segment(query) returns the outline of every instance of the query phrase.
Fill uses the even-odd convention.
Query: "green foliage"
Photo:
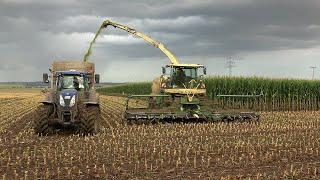
[[[224,77],[218,76],[216,77],[209,77],[205,79],[208,98],[221,105],[224,107],[237,108],[254,108],[252,109],[267,111],[272,110],[316,110],[320,109],[320,81],[315,80],[283,79],[278,79],[255,77]],[[107,88],[103,88],[98,90],[101,94],[121,94],[130,95],[134,94],[138,95],[151,93],[151,82],[145,82],[141,83],[131,83]],[[235,97],[217,97],[217,95],[262,95],[262,96],[253,98]]]
[[[206,79],[207,93],[208,97],[218,103],[226,107],[251,108],[258,110],[268,111],[291,110],[318,110],[320,107],[320,81],[303,80],[295,79],[276,79],[256,77],[252,77],[248,78],[244,77],[210,77]],[[263,95],[258,98],[240,98],[236,97],[218,98],[217,95]]]
[[[243,94],[241,95],[263,94],[267,99],[278,97],[284,98],[297,97],[302,98],[307,97],[320,98],[320,81],[303,80],[291,79],[276,79],[256,77],[249,77],[251,78],[243,77],[211,77],[206,79],[207,92],[208,96],[212,99],[216,98],[216,95],[221,94],[237,94],[235,95]]]
[[[120,94],[133,95],[137,95],[150,94],[151,92],[151,87],[152,83],[150,82],[142,82],[138,83],[131,83],[120,85],[105,88],[101,88],[97,90],[99,93],[104,94]]]
[[[221,94],[225,95],[229,94],[236,95],[257,95],[262,94],[268,98],[280,97],[285,98],[294,97],[309,97],[320,98],[320,81],[303,80],[291,79],[276,79],[256,77],[227,77],[218,76],[214,77],[209,77],[205,79],[207,90],[207,94],[211,99],[215,99],[217,95]],[[142,82],[140,83],[132,83],[99,89],[98,91],[101,93],[134,94],[150,94],[152,82]]]

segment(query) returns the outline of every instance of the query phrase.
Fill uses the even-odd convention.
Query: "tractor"
[[[95,68],[93,63],[78,61],[55,61],[52,65],[51,69],[49,69],[51,73],[50,76],[46,73],[43,74],[43,83],[51,83],[51,88],[44,93],[44,98],[41,102],[40,106],[37,110],[37,118],[34,119],[34,132],[40,135],[45,135],[53,133],[56,130],[65,127],[75,127],[78,133],[87,135],[88,134],[94,134],[99,131],[100,115],[99,95],[95,90],[95,83],[99,83],[100,75],[95,73]]]

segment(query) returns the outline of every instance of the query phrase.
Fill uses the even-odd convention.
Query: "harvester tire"
[[[51,114],[53,113],[53,106],[51,105],[42,105],[37,109],[36,113],[36,117],[34,119],[34,132],[39,135],[48,135],[53,133],[53,127],[51,127],[49,123]]]
[[[99,107],[95,106],[87,106],[80,109],[80,116],[79,129],[79,133],[83,135],[86,135],[95,134],[99,132],[100,120],[101,122],[100,112]]]

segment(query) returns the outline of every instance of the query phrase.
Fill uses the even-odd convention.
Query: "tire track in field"
[[[13,104],[24,99],[25,99],[27,98],[15,97],[13,98],[1,98],[0,101],[0,105],[4,105]]]
[[[102,115],[103,119],[107,122],[112,129],[117,128],[123,126],[122,119],[122,114],[124,110],[124,103],[120,103],[125,100],[123,99],[125,98],[117,97],[116,98],[111,96],[101,96],[101,105]]]
[[[15,98],[13,98],[13,103],[2,105],[0,105],[1,112],[0,113],[0,136],[6,138],[13,137],[29,127],[33,119],[35,114],[34,113],[36,109],[39,105],[38,101],[40,100],[41,96],[42,95],[37,95],[33,97],[31,97],[23,98],[19,100],[15,100]]]

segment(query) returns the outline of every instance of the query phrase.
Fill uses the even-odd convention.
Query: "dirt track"
[[[41,98],[40,94],[15,94],[11,96],[1,94],[0,102],[0,178],[8,179],[17,178],[35,179],[39,178],[48,179],[68,179],[143,178],[187,178],[191,179],[208,177],[215,178],[254,178],[304,177],[315,178],[320,176],[320,129],[319,112],[287,112],[262,114],[262,123],[256,124],[241,123],[227,124],[219,123],[193,124],[124,125],[121,119],[125,98],[102,96],[102,110],[103,122],[102,132],[95,136],[83,137],[69,133],[63,133],[46,137],[39,137],[32,132],[32,121],[35,111]]]

